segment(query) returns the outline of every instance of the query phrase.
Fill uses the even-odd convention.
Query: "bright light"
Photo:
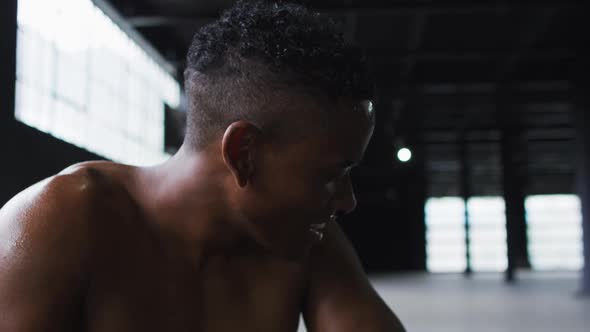
[[[426,260],[427,270],[431,272],[461,272],[465,270],[467,265],[464,219],[465,217],[465,204],[463,199],[459,197],[444,197],[440,198],[432,198],[428,199],[425,205],[426,241]]]
[[[408,162],[412,157],[412,151],[407,148],[403,148],[399,150],[397,154],[398,159],[402,162]]]
[[[527,197],[525,203],[527,222],[528,248],[531,263],[533,270],[579,270],[583,268],[584,264],[581,201],[577,195],[540,195]]]
[[[151,54],[90,0],[18,0],[18,24],[15,116],[18,120],[61,139],[117,162],[136,165],[151,165],[164,161],[169,157],[164,150],[164,126],[165,104],[177,109],[180,101],[180,85]]]

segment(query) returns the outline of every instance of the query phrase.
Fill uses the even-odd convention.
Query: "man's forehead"
[[[296,91],[286,90],[288,91],[275,91],[274,94],[277,97],[281,104],[293,107],[300,111],[304,109],[319,111],[333,110],[333,109],[346,110],[353,110],[357,113],[363,113],[368,119],[373,120],[375,115],[375,109],[373,100],[357,98],[346,96],[334,97],[330,97],[326,95],[311,95],[307,93],[303,93]]]
[[[347,103],[339,105],[344,108],[343,112],[339,112],[339,116],[330,119],[322,132],[315,136],[315,144],[322,154],[327,159],[333,159],[341,161],[345,159],[350,163],[354,164],[361,160],[368,141],[372,135],[374,124],[374,109],[372,101],[368,100],[356,101],[351,104],[349,99]]]
[[[372,121],[374,118],[374,112],[375,114],[374,106],[372,101],[368,99],[364,99],[366,100],[362,100],[356,104],[355,108],[359,111],[366,115],[367,118]]]
[[[349,139],[363,141],[367,133],[373,130],[375,123],[375,108],[372,100],[347,97],[332,98],[320,97],[314,98],[308,95],[285,94],[285,99],[280,100],[280,105],[283,110],[276,119],[286,127],[295,130],[295,132],[289,131],[291,135],[300,134],[308,140],[334,145],[335,141],[341,144]]]

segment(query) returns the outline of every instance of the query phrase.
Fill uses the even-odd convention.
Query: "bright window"
[[[528,197],[525,203],[527,215],[528,247],[532,268],[536,270],[580,270],[583,266],[582,222],[581,205],[579,197],[575,195],[542,195]]]
[[[427,201],[425,208],[426,232],[426,238],[427,270],[433,272],[461,272],[465,270],[466,266],[466,255],[464,218],[465,210],[464,200],[459,197],[445,197],[441,198],[432,198]]]
[[[153,164],[168,158],[164,151],[164,109],[166,104],[174,108],[178,107],[180,96],[180,87],[173,77],[117,25],[89,0],[18,0],[17,72],[15,116],[22,122],[64,140],[115,161],[139,165]]]
[[[525,201],[529,257],[533,270],[580,270],[583,266],[582,216],[580,198],[575,195],[541,195],[527,197]],[[463,272],[466,266],[464,217],[465,207],[463,199],[456,197],[430,198],[426,204],[427,269],[432,272]],[[472,197],[467,203],[470,221],[469,233],[471,258],[470,263],[473,271],[504,271],[507,267],[506,221],[504,199],[500,197]]]
[[[468,207],[470,222],[470,243],[471,265],[473,271],[504,271],[507,267],[506,217],[505,214],[505,203],[503,197],[474,197],[468,200]]]
[[[464,272],[467,266],[465,232],[465,204],[463,199],[459,197],[430,198],[426,204],[427,270],[433,272]],[[501,197],[474,197],[468,200],[467,208],[469,213],[470,264],[473,271],[503,271],[507,268],[505,212],[504,201]]]

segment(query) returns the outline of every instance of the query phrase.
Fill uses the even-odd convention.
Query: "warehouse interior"
[[[340,222],[375,286],[411,331],[555,331],[584,331],[589,325],[590,263],[590,128],[589,3],[569,0],[535,1],[323,0],[300,2],[338,22],[347,40],[364,48],[376,85],[377,128],[362,164],[353,173],[358,207]],[[185,108],[181,84],[186,52],[196,30],[217,18],[234,0],[61,0],[57,1],[9,0],[0,3],[1,44],[0,140],[3,156],[0,166],[0,206],[23,189],[79,161],[104,159],[127,163],[150,164],[167,159],[182,143]]]

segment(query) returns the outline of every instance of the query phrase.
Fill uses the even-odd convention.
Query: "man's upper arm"
[[[311,265],[311,277],[303,315],[308,331],[313,332],[354,332],[358,331],[375,332],[400,332],[405,331],[400,321],[379,296],[370,284],[351,245],[347,240],[337,224],[333,224],[328,227],[323,241],[312,250]]]
[[[17,331],[21,332],[46,331],[65,331],[74,319],[80,308],[80,294],[84,285],[86,266],[85,256],[88,250],[87,222],[83,216],[86,210],[87,183],[78,175],[62,175],[44,181],[22,192],[6,204],[0,211],[0,331]]]

